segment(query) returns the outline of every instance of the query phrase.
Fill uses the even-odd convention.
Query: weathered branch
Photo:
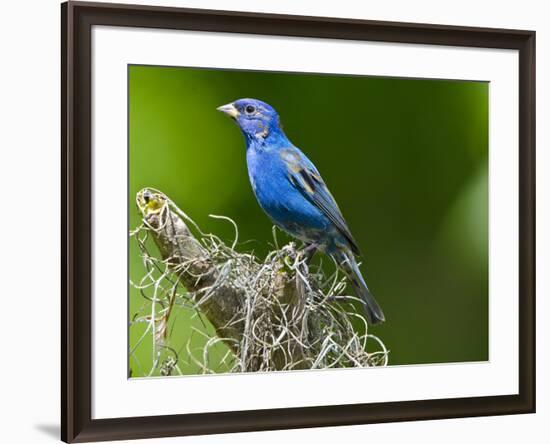
[[[327,284],[323,273],[310,274],[301,254],[292,243],[271,253],[262,263],[251,255],[238,253],[213,235],[205,235],[195,226],[199,239],[188,229],[195,224],[162,193],[150,188],[138,192],[137,203],[143,219],[142,230],[148,231],[159,250],[163,262],[188,292],[189,299],[215,328],[217,336],[229,346],[239,363],[239,371],[280,370],[351,366],[365,366],[385,364],[388,355],[382,344],[382,351],[371,353],[366,352],[367,334],[359,335],[352,326],[350,318],[358,315],[345,309],[341,294],[346,285],[336,276]],[[163,311],[167,318],[171,309]]]

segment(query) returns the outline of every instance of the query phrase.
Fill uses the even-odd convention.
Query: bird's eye
[[[256,112],[256,108],[252,105],[247,105],[245,108],[245,113],[249,115],[254,114]]]

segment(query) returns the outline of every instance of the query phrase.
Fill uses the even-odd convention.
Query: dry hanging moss
[[[142,370],[145,376],[181,374],[178,364],[182,353],[170,345],[176,332],[169,329],[169,320],[179,310],[190,310],[211,324],[217,334],[208,336],[201,351],[192,350],[188,339],[185,354],[206,373],[216,373],[210,365],[209,353],[214,345],[223,342],[230,348],[222,362],[230,362],[230,372],[240,372],[382,366],[388,363],[388,352],[380,339],[368,333],[368,325],[350,302],[356,297],[345,294],[346,280],[336,270],[332,276],[325,276],[320,266],[307,266],[303,253],[293,242],[271,251],[263,261],[250,254],[237,252],[238,227],[231,219],[213,215],[232,224],[235,230],[235,239],[230,246],[214,235],[203,233],[197,225],[165,195],[159,191],[147,187],[137,194],[136,201],[143,223],[129,234],[137,242],[146,271],[140,281],[130,283],[140,291],[144,299],[143,306],[130,322],[130,329],[141,323],[147,323],[147,328],[130,351],[131,358],[138,347],[151,343],[152,367]],[[364,325],[364,334],[358,333],[351,322],[358,318]],[[155,255],[147,246],[150,237],[158,249]],[[200,334],[207,335],[207,327]]]

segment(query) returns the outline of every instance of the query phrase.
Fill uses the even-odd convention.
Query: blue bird
[[[310,255],[318,249],[331,256],[346,275],[363,303],[368,324],[376,324],[385,320],[382,310],[370,292],[362,276],[354,256],[361,253],[334,199],[314,164],[296,147],[292,144],[283,131],[278,114],[269,104],[255,99],[240,99],[217,109],[234,119],[244,135],[247,149],[246,154],[249,177],[254,193],[260,205],[275,224],[290,234],[306,243],[306,250]]]

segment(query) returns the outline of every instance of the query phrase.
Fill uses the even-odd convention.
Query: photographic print
[[[283,371],[488,361],[489,357],[488,316],[488,162],[489,82],[474,81],[229,70],[163,66],[129,65],[128,70],[129,146],[128,223],[129,227],[128,376],[134,378],[248,372]]]
[[[535,31],[132,5],[67,2],[61,7],[61,252],[61,431],[64,442],[135,439],[525,413],[535,412]]]

